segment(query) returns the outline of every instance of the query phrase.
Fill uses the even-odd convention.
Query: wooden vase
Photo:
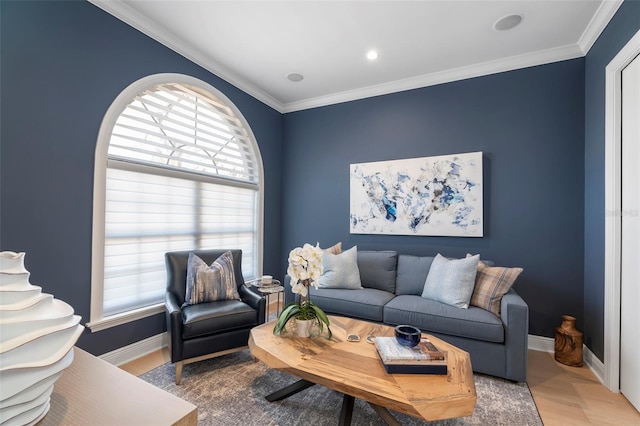
[[[562,315],[562,323],[555,331],[555,360],[563,364],[570,366],[583,366],[583,333],[577,330],[575,326],[576,318],[568,315]]]

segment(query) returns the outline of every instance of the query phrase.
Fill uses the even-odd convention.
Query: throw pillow
[[[191,305],[222,300],[241,300],[237,290],[233,261],[233,257],[232,252],[228,251],[224,253],[209,266],[203,260],[193,253],[189,254],[187,270],[186,288],[185,305]]]
[[[461,308],[467,309],[473,292],[479,259],[479,255],[461,259],[454,259],[450,260],[439,254],[437,254],[432,263],[426,279],[422,297]]]
[[[395,295],[421,295],[423,291],[427,276],[434,258],[427,256],[417,256],[402,254],[398,256],[396,287]]]
[[[326,249],[323,250],[325,250],[332,254],[336,255],[342,253],[342,244],[343,243],[339,242],[334,245]]]
[[[368,251],[360,250],[357,255],[357,263],[360,270],[360,279],[362,287],[367,288],[371,288],[385,291],[394,294],[396,289],[397,261],[398,256],[396,251]]]
[[[362,288],[359,270],[357,263],[357,246],[354,247],[339,254],[335,255],[327,251],[323,252],[322,260],[323,266],[323,272],[319,279],[318,284],[319,288],[325,288],[358,289]]]
[[[489,311],[500,317],[501,313],[501,301],[503,296],[508,292],[524,268],[516,268],[496,267],[488,266],[481,261],[478,264],[478,268],[474,290],[470,301],[470,305],[479,307]]]

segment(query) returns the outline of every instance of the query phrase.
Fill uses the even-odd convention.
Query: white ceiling
[[[584,56],[620,5],[622,0],[544,0],[398,1],[310,1],[100,0],[89,1],[281,112],[289,112],[356,99]],[[492,26],[498,19],[508,14],[521,14],[524,18],[520,25],[509,31],[495,31]],[[377,60],[369,62],[364,55],[371,48],[380,52]],[[304,75],[304,81],[293,83],[286,78],[290,72]]]

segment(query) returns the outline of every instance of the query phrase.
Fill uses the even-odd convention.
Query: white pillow
[[[328,251],[323,251],[322,259],[323,265],[323,273],[320,277],[318,283],[319,288],[362,289],[359,270],[357,263],[357,245],[350,249],[336,255]]]
[[[479,259],[479,255],[472,256],[467,258],[450,260],[437,253],[432,263],[425,282],[422,297],[461,308],[467,309],[474,289]]]

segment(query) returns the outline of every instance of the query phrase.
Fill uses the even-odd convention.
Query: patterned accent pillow
[[[324,250],[332,254],[337,255],[341,253],[342,253],[342,244],[343,243],[339,242],[334,245]]]
[[[228,251],[224,253],[209,266],[201,259],[193,253],[189,254],[187,270],[185,305],[193,305],[206,302],[210,302],[224,300],[241,300],[237,290],[233,261],[233,257],[232,252]]]
[[[523,270],[523,268],[490,267],[480,261],[478,265],[475,287],[471,298],[470,305],[479,307],[489,311],[500,317],[501,313],[501,301],[503,296],[507,293]]]
[[[474,289],[479,255],[460,259],[453,259],[449,260],[440,254],[437,254],[432,263],[428,273],[422,295],[422,297],[467,310]]]

